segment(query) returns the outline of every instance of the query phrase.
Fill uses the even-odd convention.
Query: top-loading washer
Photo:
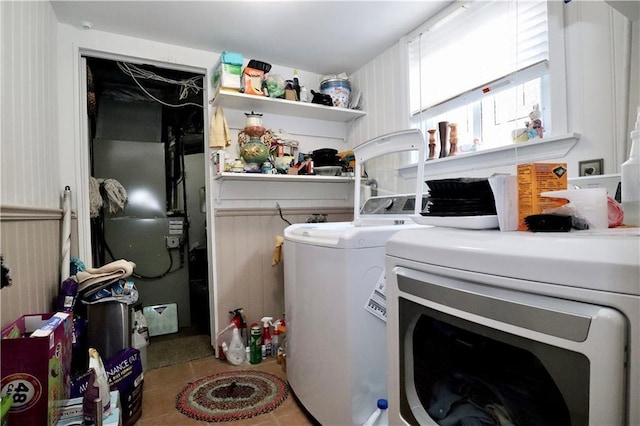
[[[419,130],[408,130],[375,138],[355,148],[356,170],[353,222],[293,224],[285,229],[284,242],[285,310],[287,321],[287,377],[293,393],[312,416],[323,425],[362,425],[374,409],[378,399],[387,397],[386,380],[386,339],[384,281],[385,243],[397,231],[425,227],[413,223],[410,218],[418,212],[415,200],[417,182],[422,182],[422,171],[406,178],[402,171],[403,165],[424,161],[424,139]],[[377,192],[369,196],[372,185]]]
[[[433,227],[428,229],[397,233],[389,239],[386,249],[389,359],[389,424],[453,424],[467,418],[482,420],[484,424],[553,425],[640,425],[640,229],[635,228],[547,233],[485,231]]]

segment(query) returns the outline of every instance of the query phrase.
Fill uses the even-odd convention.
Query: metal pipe
[[[61,243],[61,276],[60,283],[64,282],[70,275],[70,259],[71,237],[71,191],[69,186],[66,186],[63,195],[63,209]]]

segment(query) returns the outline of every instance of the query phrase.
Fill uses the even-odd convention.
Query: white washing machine
[[[640,241],[640,230],[636,228],[550,233],[480,231],[434,228],[396,233],[388,242],[386,250],[389,358],[389,424],[453,424],[467,417],[520,425],[640,425]]]
[[[387,397],[386,368],[386,309],[384,295],[384,278],[385,244],[392,235],[401,230],[421,228],[409,219],[418,212],[414,195],[423,180],[421,170],[418,177],[407,178],[402,175],[402,165],[424,160],[424,140],[419,130],[409,130],[376,138],[354,149],[357,170],[364,168],[366,179],[357,172],[353,222],[295,224],[285,229],[284,255],[285,307],[287,322],[287,377],[293,393],[313,417],[323,425],[361,425],[376,408],[376,400]],[[361,206],[361,182],[367,193],[375,191]]]

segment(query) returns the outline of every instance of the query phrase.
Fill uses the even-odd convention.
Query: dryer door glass
[[[624,423],[626,320],[619,312],[610,308],[512,291],[427,273],[414,273],[400,268],[395,270],[399,289],[398,310],[400,414],[410,424],[432,424],[447,425],[468,424],[559,425],[620,424]]]

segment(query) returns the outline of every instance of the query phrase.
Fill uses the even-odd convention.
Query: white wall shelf
[[[327,183],[350,182],[354,180],[354,177],[340,176],[301,175],[277,174],[245,173],[224,172],[214,176],[213,180],[226,180],[249,181],[261,181],[284,182],[323,182]]]
[[[213,100],[213,107],[220,106],[227,108],[248,111],[253,111],[257,113],[269,113],[297,117],[348,123],[367,114],[364,111],[335,107],[326,106],[312,103],[300,102],[254,95],[248,95],[234,91],[221,89],[223,90],[218,90]]]
[[[424,174],[425,179],[450,175],[458,175],[462,172],[469,172],[483,169],[490,170],[497,167],[529,163],[562,158],[567,155],[579,140],[581,134],[571,133],[538,140],[514,144],[497,148],[438,159],[429,160],[425,163]],[[406,177],[414,177],[416,172],[416,163],[402,169],[401,174]]]
[[[354,177],[342,177],[303,175],[266,175],[255,173],[224,173],[215,177],[213,181],[215,194],[213,198],[213,205],[214,217],[219,211],[237,208],[272,209],[278,202],[283,208],[300,207],[312,208],[330,207],[353,208]]]

